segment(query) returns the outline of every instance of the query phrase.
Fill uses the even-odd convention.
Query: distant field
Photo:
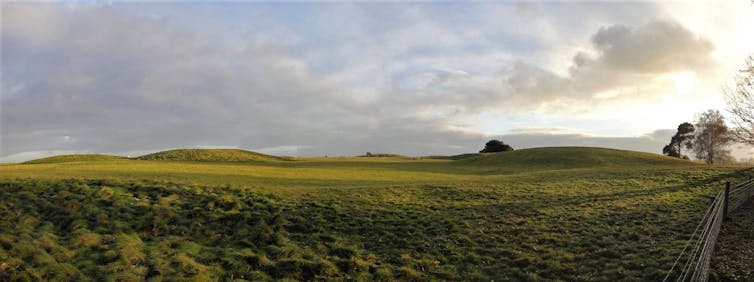
[[[543,148],[493,154],[422,158],[395,157],[313,158],[286,159],[235,151],[178,151],[141,159],[71,157],[26,164],[0,164],[0,279],[14,277],[67,280],[82,278],[134,281],[186,278],[202,280],[319,280],[324,279],[389,280],[655,280],[662,279],[709,200],[724,181],[743,177],[740,167],[712,167],[651,154],[594,148]]]

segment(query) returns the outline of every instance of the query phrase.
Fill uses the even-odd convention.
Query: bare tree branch
[[[727,146],[734,140],[725,123],[724,118],[718,110],[708,110],[700,115],[695,124],[696,133],[694,137],[693,148],[697,158],[703,160],[708,164],[712,164],[716,162],[723,162],[730,159],[730,152]]]
[[[732,122],[733,126],[732,134],[737,141],[745,144],[754,145],[754,56],[748,56],[744,69],[740,70],[734,80],[734,84],[724,89],[725,98],[728,106],[728,110],[733,116]]]

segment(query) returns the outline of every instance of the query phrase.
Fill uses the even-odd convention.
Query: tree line
[[[728,128],[723,115],[717,110],[711,109],[698,115],[694,124],[687,122],[682,123],[678,126],[676,134],[671,137],[670,143],[664,146],[663,154],[673,157],[689,159],[684,153],[684,149],[692,151],[697,159],[703,160],[708,164],[728,162],[733,159],[730,154],[729,146],[735,142],[754,146],[754,55],[747,58],[745,66],[734,79],[733,85],[724,90],[728,111],[731,115],[732,127]]]
[[[690,158],[684,154],[684,149],[690,150],[694,153],[696,158],[704,161],[709,164],[724,162],[731,160],[730,152],[727,147],[734,141],[732,131],[728,129],[723,116],[718,110],[709,110],[699,115],[694,125],[688,122],[682,123],[678,126],[676,134],[671,137],[670,143],[664,146],[663,150],[663,154],[673,157],[688,159]]]

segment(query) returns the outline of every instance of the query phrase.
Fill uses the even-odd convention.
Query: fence
[[[750,180],[732,187],[729,182],[715,196],[703,217],[692,234],[687,243],[665,277],[663,281],[707,281],[709,277],[709,269],[710,261],[720,230],[721,225],[729,213],[738,208],[754,195],[754,180]]]

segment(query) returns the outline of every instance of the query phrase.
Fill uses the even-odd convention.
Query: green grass
[[[126,157],[99,154],[75,154],[73,155],[61,155],[38,159],[33,160],[25,162],[25,164],[36,164],[55,163],[78,162],[87,162],[106,161],[110,161],[122,159]]]
[[[478,165],[515,167],[520,169],[529,168],[577,168],[615,166],[629,167],[636,166],[671,166],[675,165],[686,166],[696,164],[689,161],[655,154],[621,150],[583,147],[551,147],[547,148],[539,148],[497,153],[476,154],[475,156],[463,155],[457,163],[463,165]]]
[[[216,162],[246,162],[269,161],[277,161],[286,160],[283,158],[244,150],[236,149],[175,149],[146,155],[136,158],[143,160],[159,160],[182,161],[193,161]]]
[[[30,279],[157,280],[173,279],[262,281],[276,279],[309,280],[499,280],[596,280],[661,280],[701,216],[709,199],[725,181],[744,177],[740,167],[706,166],[645,153],[591,148],[542,148],[501,153],[439,158],[376,157],[372,158],[298,158],[293,161],[227,162],[116,159],[107,161],[0,165],[0,260],[1,278],[26,277]]]

